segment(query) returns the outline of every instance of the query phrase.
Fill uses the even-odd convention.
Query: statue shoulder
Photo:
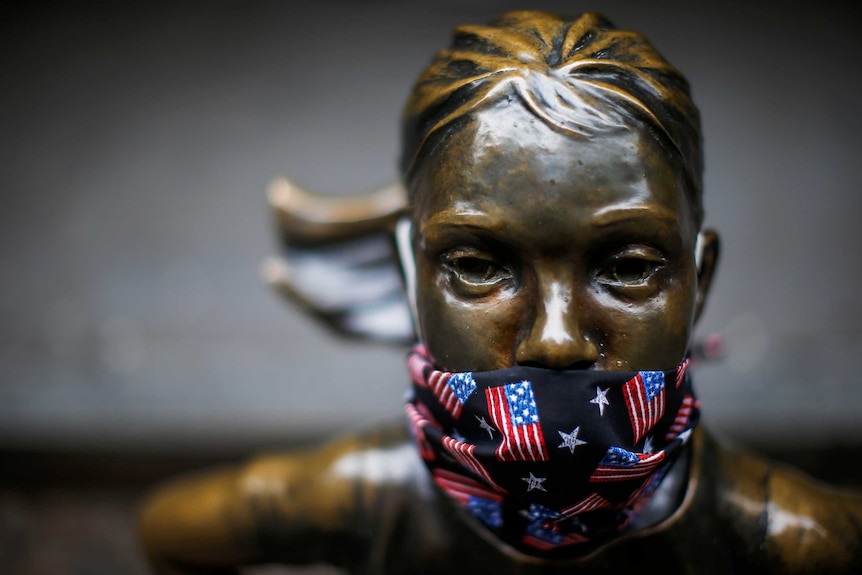
[[[740,535],[752,555],[757,554],[768,570],[784,573],[839,573],[862,572],[862,494],[837,488],[818,481],[798,470],[735,447],[721,444],[710,439],[709,457],[713,457],[720,483],[718,494],[720,515],[730,523],[734,533]]]
[[[816,480],[795,469],[774,463],[770,469],[768,485],[769,499],[767,507],[767,550],[780,560],[784,573],[839,573],[862,572],[862,494],[836,488]]]
[[[455,534],[464,531],[437,493],[404,424],[336,438],[317,448],[297,453],[264,455],[252,461],[244,472],[247,482],[258,483],[262,489],[250,506],[257,510],[258,533],[265,557],[293,564],[310,561],[332,564],[352,571],[386,573],[410,573],[427,572],[429,561],[449,557]],[[285,556],[285,545],[302,540],[302,556]]]
[[[335,438],[322,445],[257,456],[242,464],[204,471],[173,480],[151,493],[142,507],[140,528],[146,555],[155,573],[197,573],[222,572],[217,569],[277,561],[291,564],[326,563],[343,567],[365,565],[388,512],[404,513],[397,497],[410,499],[409,493],[424,490],[421,463],[408,442],[408,434],[403,425]]]
[[[417,484],[424,479],[423,469],[409,441],[409,436],[403,424],[370,429],[364,432],[340,436],[304,449],[262,454],[252,459],[242,470],[241,478],[252,506],[288,517],[302,518],[307,523],[308,518],[317,517],[335,529],[343,529],[335,520],[351,524],[368,520],[367,514],[374,501],[393,492],[418,488]]]

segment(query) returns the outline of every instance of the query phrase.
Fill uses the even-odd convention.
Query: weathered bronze
[[[590,13],[570,22],[545,13],[519,12],[504,16],[491,27],[460,27],[451,49],[442,51],[419,80],[406,110],[403,170],[406,195],[396,186],[345,208],[277,184],[272,193],[285,245],[305,257],[331,257],[333,245],[392,232],[398,217],[409,216],[415,269],[405,264],[408,287],[414,283],[417,333],[441,368],[471,372],[526,364],[553,369],[647,370],[676,366],[689,348],[692,327],[702,311],[718,257],[718,234],[702,229],[700,125],[684,79],[636,33],[615,31],[605,19]],[[181,479],[155,493],[144,510],[141,536],[156,573],[229,573],[244,565],[279,562],[294,565],[324,563],[363,573],[628,573],[639,557],[665,573],[853,573],[862,571],[862,497],[819,484],[795,471],[722,445],[700,428],[666,481],[670,498],[645,510],[652,517],[607,544],[546,559],[513,551],[468,521],[435,489],[402,425],[345,438],[307,452],[260,456],[244,466]],[[348,307],[310,296],[297,276],[272,263],[265,273],[275,285],[344,333],[403,337],[409,330],[357,322]]]

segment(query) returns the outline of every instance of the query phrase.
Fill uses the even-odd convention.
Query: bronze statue
[[[398,341],[418,338],[407,365],[413,384],[405,424],[344,438],[305,452],[259,456],[243,466],[181,479],[155,493],[143,512],[143,543],[156,574],[230,573],[245,565],[324,563],[363,573],[615,573],[633,571],[642,563],[665,573],[854,573],[862,570],[862,497],[823,486],[793,470],[720,444],[698,425],[698,405],[690,386],[687,356],[692,328],[703,308],[718,257],[718,234],[702,228],[702,156],[699,118],[684,78],[637,33],[616,30],[603,17],[588,13],[572,21],[541,12],[513,12],[486,26],[458,27],[451,48],[440,52],[418,81],[405,111],[401,185],[347,203],[322,200],[282,180],[271,191],[289,261],[266,268],[270,281],[341,332]],[[407,300],[395,280],[367,292],[377,307],[320,295],[302,276],[304,260],[323,257],[360,283],[365,269],[385,270],[391,235],[396,236]]]

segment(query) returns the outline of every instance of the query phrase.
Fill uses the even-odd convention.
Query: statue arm
[[[144,506],[140,522],[140,534],[146,556],[154,572],[158,575],[202,574],[213,575],[236,573],[235,566],[250,562],[257,552],[254,540],[254,520],[242,494],[242,470],[237,468],[219,470],[182,478],[167,485],[152,495]]]
[[[222,575],[236,573],[239,566],[275,562],[294,564],[325,563],[335,565],[355,565],[361,559],[354,555],[363,548],[355,537],[359,506],[356,485],[332,472],[332,462],[355,447],[353,440],[344,440],[323,449],[301,453],[260,457],[243,466],[212,471],[179,479],[156,491],[144,505],[139,527],[146,556],[157,575]]]
[[[852,573],[862,572],[862,493],[836,489],[808,478],[795,470],[776,465],[770,476],[769,487],[770,497],[767,509],[767,542],[764,549],[777,558],[782,573]]]

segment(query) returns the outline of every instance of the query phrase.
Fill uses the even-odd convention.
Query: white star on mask
[[[522,480],[528,483],[527,491],[531,491],[535,489],[538,489],[542,491],[548,491],[541,484],[548,478],[538,478],[534,476],[532,472],[530,472],[528,477],[521,478]]]
[[[494,429],[489,423],[487,423],[484,417],[479,416],[475,416],[479,422],[480,428],[486,430],[489,434],[489,438],[493,439],[493,435]]]
[[[557,448],[569,448],[572,454],[577,446],[586,444],[588,442],[578,439],[578,434],[580,429],[578,425],[571,433],[567,433],[558,430],[558,432],[564,441]]]
[[[643,451],[646,454],[652,454],[654,451],[653,443],[653,439],[651,436],[647,436],[644,442],[644,446]]]
[[[603,416],[605,406],[610,404],[606,396],[609,389],[601,390],[597,385],[596,392],[596,397],[591,400],[590,399],[590,403],[597,404],[599,408],[600,412],[600,416]]]

